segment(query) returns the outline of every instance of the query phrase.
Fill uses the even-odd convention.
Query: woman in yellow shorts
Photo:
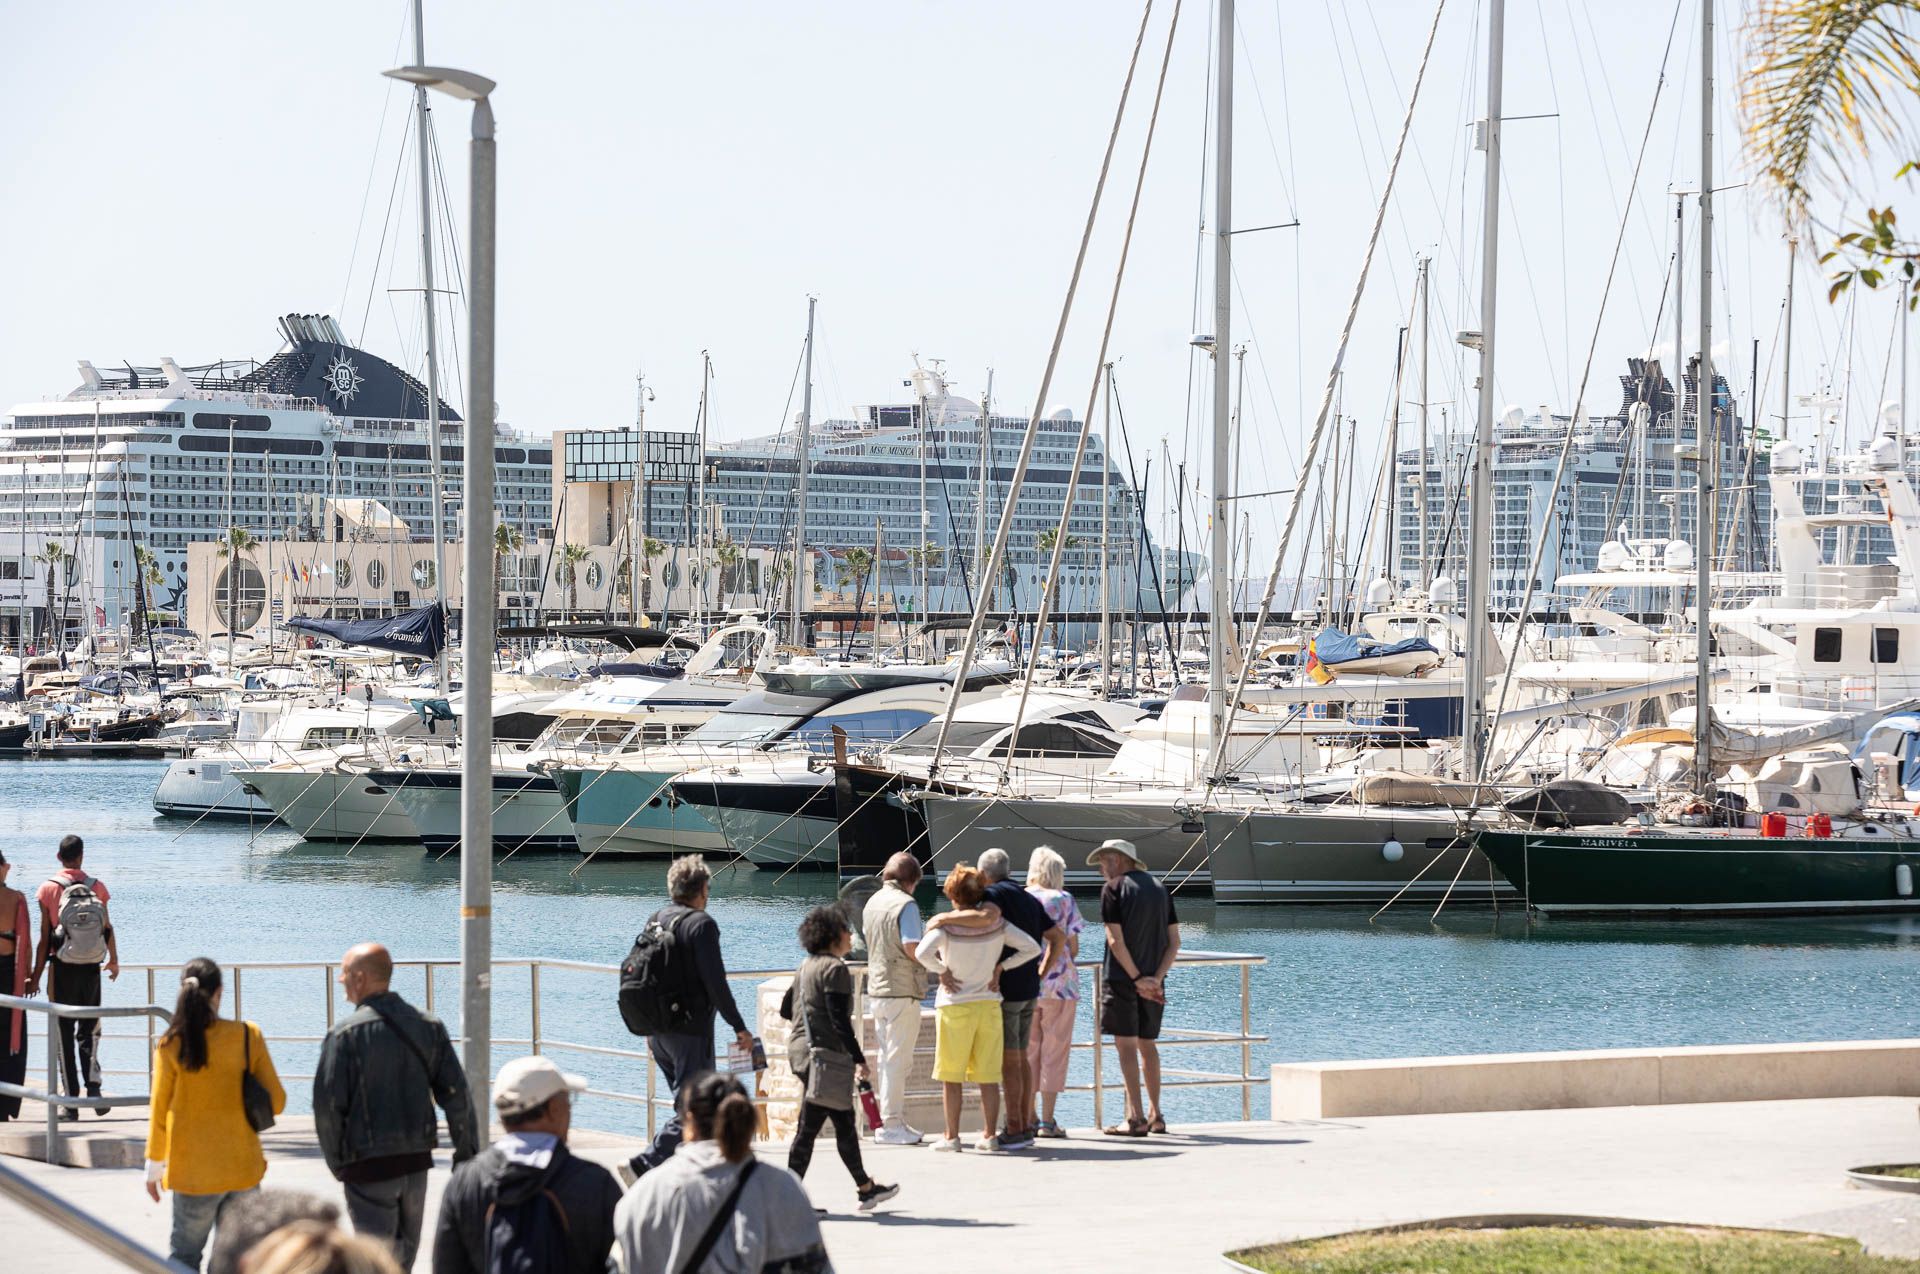
[[[937,975],[935,1079],[943,1084],[945,1135],[933,1149],[952,1152],[962,1150],[959,1128],[966,1083],[979,1085],[984,1128],[975,1148],[988,1152],[999,1149],[997,1137],[1003,1041],[999,971],[1024,964],[1038,957],[1041,947],[1023,931],[1000,920],[985,928],[943,925],[935,920],[917,946],[916,958]],[[976,869],[961,864],[950,872],[942,889],[956,910],[969,911],[979,907],[987,882]]]

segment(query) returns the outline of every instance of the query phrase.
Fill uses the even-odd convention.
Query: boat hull
[[[678,799],[671,790],[672,773],[617,769],[597,770],[562,768],[555,775],[563,793],[579,849],[582,854],[657,858],[720,851],[726,847],[725,836],[704,815]]]
[[[579,847],[560,786],[547,774],[519,771],[496,771],[492,777],[492,843],[495,854],[530,852],[575,853]],[[376,771],[373,780],[393,791],[426,849],[433,854],[457,851],[461,842],[461,777],[458,771],[434,769]]]
[[[785,781],[702,781],[698,779],[676,779],[671,787],[678,798],[720,828],[729,850],[757,866],[773,868],[837,869],[839,851],[838,822],[831,775],[815,774],[804,783],[791,776]]]
[[[1383,904],[1392,900],[1461,903],[1488,903],[1514,898],[1516,890],[1460,830],[1457,817],[1451,811],[1382,807],[1365,810],[1304,808],[1283,810],[1212,811],[1205,814],[1214,897],[1220,903],[1268,903]]]
[[[1098,889],[1103,882],[1098,869],[1087,865],[1087,856],[1108,838],[1131,840],[1144,867],[1171,887],[1193,892],[1211,888],[1204,822],[1198,813],[1186,814],[1167,803],[1148,800],[1070,800],[1047,798],[1008,798],[929,795],[922,803],[932,854],[930,874],[943,875],[956,864],[977,862],[980,852],[996,847],[1006,850],[1016,863],[1024,863],[1034,848],[1048,845],[1065,857],[1067,887],[1084,890]]]
[[[1482,831],[1479,846],[1520,891],[1530,907],[1547,914],[1834,914],[1920,910],[1920,899],[1911,894],[1913,875],[1920,872],[1920,841],[1902,838],[1765,838],[1750,834],[1696,835],[1626,830],[1558,833]],[[1904,875],[1909,894],[1898,892]]]
[[[339,769],[307,770],[288,768],[243,771],[244,783],[271,806],[280,819],[309,841],[418,841],[416,829],[392,790],[375,782],[370,773]]]
[[[274,821],[277,816],[267,801],[249,791],[235,774],[235,769],[244,768],[228,761],[187,758],[171,762],[156,788],[153,798],[154,809],[163,816],[265,823]]]

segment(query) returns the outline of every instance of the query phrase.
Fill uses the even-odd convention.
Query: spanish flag
[[[1316,684],[1324,685],[1334,680],[1334,676],[1320,660],[1317,654],[1314,641],[1310,640],[1307,649],[1306,674]]]

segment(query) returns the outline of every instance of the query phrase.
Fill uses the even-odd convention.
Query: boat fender
[[[1911,897],[1913,893],[1913,874],[1912,867],[1907,863],[1903,862],[1896,865],[1894,876],[1896,893],[1901,897]]]
[[[1381,850],[1384,860],[1390,863],[1399,863],[1404,856],[1404,849],[1400,841],[1396,839],[1388,839],[1383,845]]]

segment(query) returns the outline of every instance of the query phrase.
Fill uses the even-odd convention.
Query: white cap
[[[588,1087],[586,1077],[563,1072],[546,1057],[532,1056],[513,1060],[502,1067],[494,1083],[492,1100],[496,1110],[501,1116],[515,1116],[537,1108],[561,1092],[580,1093]]]

